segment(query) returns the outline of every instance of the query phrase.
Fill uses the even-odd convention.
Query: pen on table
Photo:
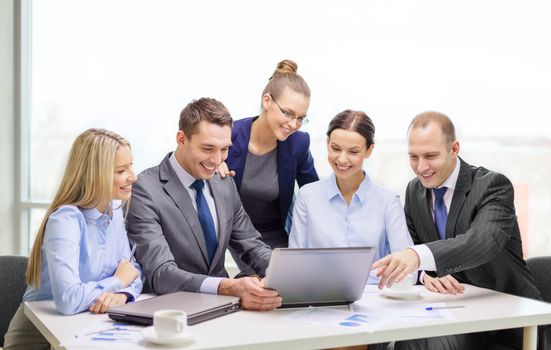
[[[134,244],[132,247],[128,261],[131,262],[132,260],[132,258],[137,246],[137,244]]]
[[[94,335],[95,334],[102,333],[110,331],[129,330],[128,328],[119,326],[114,326],[116,327],[113,327],[105,329],[92,332],[84,334],[84,336]],[[75,337],[78,337],[78,335],[75,335]]]
[[[425,310],[429,311],[433,310],[444,309],[452,309],[461,308],[465,308],[465,306],[463,305],[457,305],[455,306],[440,306],[430,307],[426,307]]]

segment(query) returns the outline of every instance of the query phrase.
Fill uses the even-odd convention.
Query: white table
[[[536,349],[537,325],[551,324],[551,304],[505,294],[472,286],[466,285],[465,293],[459,296],[441,295],[432,293],[419,286],[415,287],[422,290],[421,299],[413,301],[391,301],[368,288],[362,299],[362,303],[379,307],[384,304],[386,308],[400,308],[401,303],[417,303],[421,304],[443,302],[449,305],[464,305],[464,308],[449,309],[455,319],[441,321],[431,320],[426,323],[414,323],[394,322],[379,330],[369,333],[357,328],[348,328],[326,325],[317,325],[304,322],[290,321],[283,317],[297,310],[278,310],[266,312],[241,311],[189,327],[194,341],[180,348],[185,349],[283,349],[325,348],[384,342],[501,329],[524,327],[524,349]],[[24,312],[51,343],[55,349],[61,349],[60,342],[69,339],[92,323],[107,316],[87,313],[71,316],[63,316],[56,312],[52,301],[25,303]],[[138,349],[158,349],[159,347],[142,340],[133,348]]]

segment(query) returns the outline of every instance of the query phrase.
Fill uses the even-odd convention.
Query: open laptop
[[[306,248],[302,249],[288,248],[277,248],[272,251],[271,258],[264,283],[265,287],[277,290],[283,300],[282,307],[296,307],[338,305],[348,304],[361,298],[364,289],[369,275],[371,266],[375,259],[376,247],[350,247],[348,248]]]
[[[149,325],[153,325],[153,315],[156,311],[164,309],[173,309],[186,311],[188,316],[188,324],[193,325],[207,320],[238,311],[240,308],[240,300],[238,297],[217,295],[201,293],[181,292],[174,293],[158,296],[143,300],[108,309],[107,313],[112,320]]]

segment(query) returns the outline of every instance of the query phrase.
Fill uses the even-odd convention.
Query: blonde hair
[[[84,208],[94,208],[104,205],[112,200],[112,195],[115,155],[119,148],[130,145],[124,138],[113,132],[103,129],[96,129],[92,128],[85,131],[76,138],[71,148],[64,174],[57,192],[44,217],[40,226],[30,255],[27,269],[26,280],[29,285],[40,288],[41,250],[43,243],[45,229],[49,216],[63,205],[73,205]]]
[[[303,78],[297,73],[298,66],[294,61],[286,59],[278,63],[277,67],[263,91],[262,96],[269,94],[277,99],[285,87],[289,87],[293,91],[303,94],[305,97],[310,98],[310,88]]]

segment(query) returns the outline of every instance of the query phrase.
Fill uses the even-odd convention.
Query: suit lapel
[[[471,188],[472,184],[472,179],[470,170],[470,166],[459,158],[460,164],[460,168],[458,177],[454,192],[452,199],[447,221],[446,226],[446,238],[453,238],[455,235],[455,227],[462,207],[466,199],[466,197]]]
[[[184,187],[171,167],[168,155],[163,161],[160,166],[160,176],[162,181],[166,181],[164,185],[164,190],[173,200],[181,212],[191,229],[196,241],[199,246],[204,259],[208,266],[208,255],[203,233],[198,217],[197,212],[193,206],[191,197],[189,195],[188,191]]]
[[[238,191],[241,186],[244,169],[248,152],[248,146],[250,139],[251,134],[252,124],[258,117],[249,119],[245,120],[239,129],[237,129],[235,139],[232,140],[233,144],[231,148],[231,152],[232,156],[227,159],[228,166],[230,164],[230,169],[235,170],[236,174],[234,178]]]
[[[218,245],[210,267],[211,272],[216,265],[219,260],[225,255],[226,242],[226,223],[229,215],[226,209],[228,203],[224,203],[224,197],[223,192],[222,185],[216,174],[215,177],[207,182],[210,184],[215,204],[218,222]]]
[[[431,190],[424,187],[421,184],[419,188],[418,200],[417,204],[421,215],[421,222],[427,223],[425,230],[428,235],[428,242],[440,240],[439,239],[438,233],[434,224],[434,220],[432,216],[431,207],[431,196],[430,194]]]

